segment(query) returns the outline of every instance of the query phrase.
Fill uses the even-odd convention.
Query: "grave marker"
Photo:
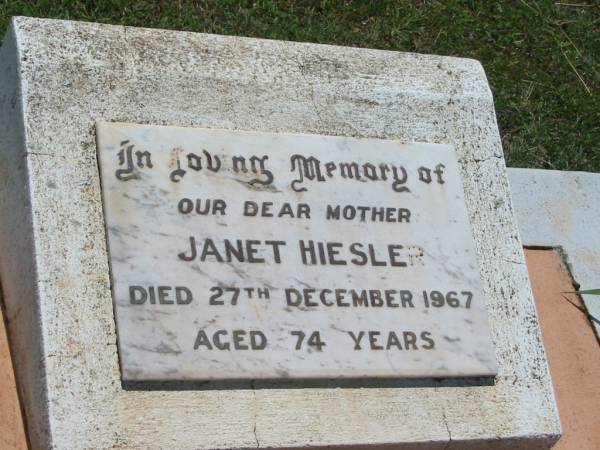
[[[400,448],[549,448],[561,433],[527,273],[513,214],[491,94],[480,63],[466,59],[18,17],[7,32],[0,55],[0,212],[0,249],[0,276],[17,376],[32,448],[163,448],[194,449],[321,446],[360,448],[385,444]],[[253,343],[250,333],[233,335],[233,330],[262,330],[272,344],[282,339],[252,304],[274,311],[273,320],[288,317],[283,331],[306,330],[303,343],[320,330],[324,353],[335,347],[342,364],[314,364],[321,352],[306,350],[307,365],[285,362],[283,355],[296,353],[294,339],[286,351],[265,346],[269,356],[264,362],[245,355],[239,369],[233,359],[202,367],[195,355],[210,353],[202,337],[194,352],[203,313],[231,314],[229,340],[238,350],[222,351],[236,356]],[[387,331],[431,332],[447,368],[415,359],[428,350],[397,351],[402,365],[391,381],[379,379],[391,365],[382,360],[387,350],[341,351],[346,330]],[[411,291],[415,308],[400,308],[397,329],[393,306],[384,314],[350,307],[307,306],[282,308],[286,289],[334,289],[338,289]],[[166,311],[174,321],[137,321],[138,332],[146,334],[148,323],[169,325],[150,337],[174,332],[190,366],[170,353],[163,368],[144,364],[141,372],[131,371],[145,350],[126,356],[127,345],[138,344],[129,319]],[[326,164],[359,161],[360,181],[323,166],[325,182],[309,170],[295,185],[289,157],[294,155],[313,156]],[[207,287],[269,288],[270,304],[238,298],[237,306],[206,305]],[[390,170],[387,180],[375,179],[370,165],[381,162],[406,168],[410,197]],[[444,306],[425,313],[415,306],[421,290],[443,292]],[[245,151],[246,174],[240,159],[237,173],[218,170],[215,156],[235,156]],[[129,222],[140,227],[137,238],[148,241],[138,250],[134,238],[119,243],[117,231]],[[360,243],[368,261],[389,265],[368,267],[330,263],[365,259],[349,250],[352,243]],[[473,291],[471,308],[452,307],[450,291]],[[432,225],[436,209],[455,238],[433,246],[443,232]],[[299,242],[314,241],[315,265],[302,264]],[[201,146],[199,141],[220,132],[207,130],[227,130],[227,146]],[[354,205],[334,221],[322,217],[327,204]],[[294,378],[313,376],[314,380],[269,381],[279,363]],[[460,340],[458,364],[444,353],[454,345],[434,333]],[[184,382],[178,379],[241,378],[247,383]],[[242,216],[244,201],[256,202],[262,217]],[[453,280],[454,267],[447,260],[454,250],[464,272]],[[176,278],[179,273],[192,273],[194,264],[211,276]],[[417,276],[398,285],[390,281],[397,271]],[[196,199],[224,200],[210,205],[211,216],[191,212],[209,207]],[[406,253],[409,245],[422,246],[424,267],[418,266],[418,253]],[[288,153],[301,140],[325,144]],[[431,183],[418,181],[420,166],[430,169]],[[261,260],[266,263],[224,263],[228,257]],[[473,356],[468,338],[481,339],[480,353]],[[250,143],[247,131],[255,133],[252,148],[233,144],[237,138]],[[453,376],[462,374],[488,377],[431,379],[427,375]],[[282,264],[266,264],[278,248]],[[473,326],[453,331],[465,318],[473,319]],[[310,205],[311,220],[305,219],[300,203]],[[242,324],[235,310],[247,312],[249,321]],[[108,201],[110,183],[121,193]],[[355,377],[351,384],[326,377]],[[362,316],[378,323],[358,326]],[[330,331],[338,319],[344,333]],[[171,376],[173,383],[147,383]],[[267,149],[276,138],[287,144]],[[143,311],[128,319],[127,308]],[[249,275],[242,287],[239,268]],[[153,340],[150,354],[156,353],[159,340]],[[365,222],[355,220],[364,206]],[[146,199],[137,194],[156,188]],[[163,158],[179,146],[171,161]],[[135,387],[122,379],[140,379]],[[128,213],[115,221],[120,207]],[[264,345],[255,332],[254,346]]]
[[[447,144],[403,144],[387,140],[164,127],[100,122],[97,126],[98,146],[122,371],[124,380],[475,376],[496,375],[496,365],[471,229],[455,149]]]

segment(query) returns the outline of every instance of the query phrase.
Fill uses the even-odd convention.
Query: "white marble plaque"
[[[494,376],[497,369],[470,223],[467,213],[455,150],[449,145],[311,135],[260,133],[99,122],[96,129],[122,376],[123,380],[166,380]]]

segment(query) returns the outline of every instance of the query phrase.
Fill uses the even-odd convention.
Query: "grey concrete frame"
[[[15,18],[7,32],[0,56],[0,269],[21,394],[27,413],[28,430],[33,448],[82,449],[234,448],[331,446],[335,448],[468,449],[547,449],[560,437],[560,426],[528,277],[513,212],[491,94],[481,64],[466,59],[50,20]],[[120,379],[96,152],[94,124],[97,119],[128,122],[264,131],[378,137],[410,142],[451,143],[458,153],[500,372],[494,380],[433,380],[370,382],[345,385],[331,381],[320,386],[255,384],[247,388],[172,390],[125,390]]]

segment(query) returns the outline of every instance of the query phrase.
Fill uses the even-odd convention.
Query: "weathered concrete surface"
[[[7,34],[1,56],[0,131],[0,210],[12,212],[0,216],[0,275],[3,279],[12,340],[17,346],[16,360],[33,448],[225,448],[394,445],[398,448],[549,448],[561,433],[527,273],[512,210],[491,94],[479,62],[463,59],[58,21],[16,18]],[[488,308],[500,374],[491,385],[398,382],[343,386],[271,386],[263,389],[123,390],[120,379],[93,124],[99,120],[265,131],[278,131],[389,138],[407,142],[449,143],[456,145]]]
[[[11,357],[4,322],[3,308],[0,307],[0,419],[0,449],[23,450],[27,450],[27,444],[19,401],[17,393]],[[0,290],[0,305],[2,304],[1,289]]]
[[[600,287],[600,204],[600,174],[529,169],[509,169],[508,172],[518,225],[523,245],[530,246],[562,247],[575,281],[584,289],[594,289]],[[600,337],[600,302],[597,297],[584,295],[583,299],[595,326],[596,332]]]
[[[8,32],[0,52],[0,279],[6,316],[12,352],[16,356],[21,394],[29,408],[28,424],[33,441],[39,443],[47,442],[49,430],[45,360],[41,305],[37,298],[34,236],[30,190],[30,161],[26,154],[23,93],[20,72],[20,58],[14,33]]]
[[[543,336],[543,340],[549,363],[556,395],[563,432],[562,436],[553,449],[558,450],[597,450],[600,442],[600,361],[600,349],[594,330],[585,313],[580,310],[583,306],[580,299],[577,295],[561,293],[573,289],[569,274],[561,262],[561,256],[553,250],[526,250],[525,253]]]

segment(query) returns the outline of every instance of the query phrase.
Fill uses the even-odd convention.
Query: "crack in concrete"
[[[472,162],[479,163],[486,162],[492,159],[502,159],[502,155],[493,155],[483,158],[473,158]]]
[[[501,258],[502,260],[503,261],[508,263],[520,265],[524,265],[525,263],[525,262],[513,260],[508,258]]]
[[[251,385],[253,396],[253,433],[256,445],[256,448],[260,448],[260,443],[257,434],[257,416],[256,407],[257,409],[256,392],[254,382],[253,380],[251,384]]]
[[[25,158],[29,157],[30,156],[38,156],[54,158],[59,158],[64,160],[68,160],[68,159],[65,155],[55,154],[46,153],[42,152],[38,152],[28,151],[23,154]]]
[[[324,121],[321,115],[316,101],[315,96],[314,84],[308,80],[305,74],[305,67],[301,60],[298,58],[296,62],[298,66],[300,75],[303,79],[308,85],[310,89],[310,95],[309,95],[315,114],[320,122],[323,123]]]
[[[448,435],[448,441],[444,447],[444,450],[447,450],[450,446],[452,442],[452,437],[450,429],[448,424],[445,410],[443,410],[442,413],[443,421],[447,431]]]

